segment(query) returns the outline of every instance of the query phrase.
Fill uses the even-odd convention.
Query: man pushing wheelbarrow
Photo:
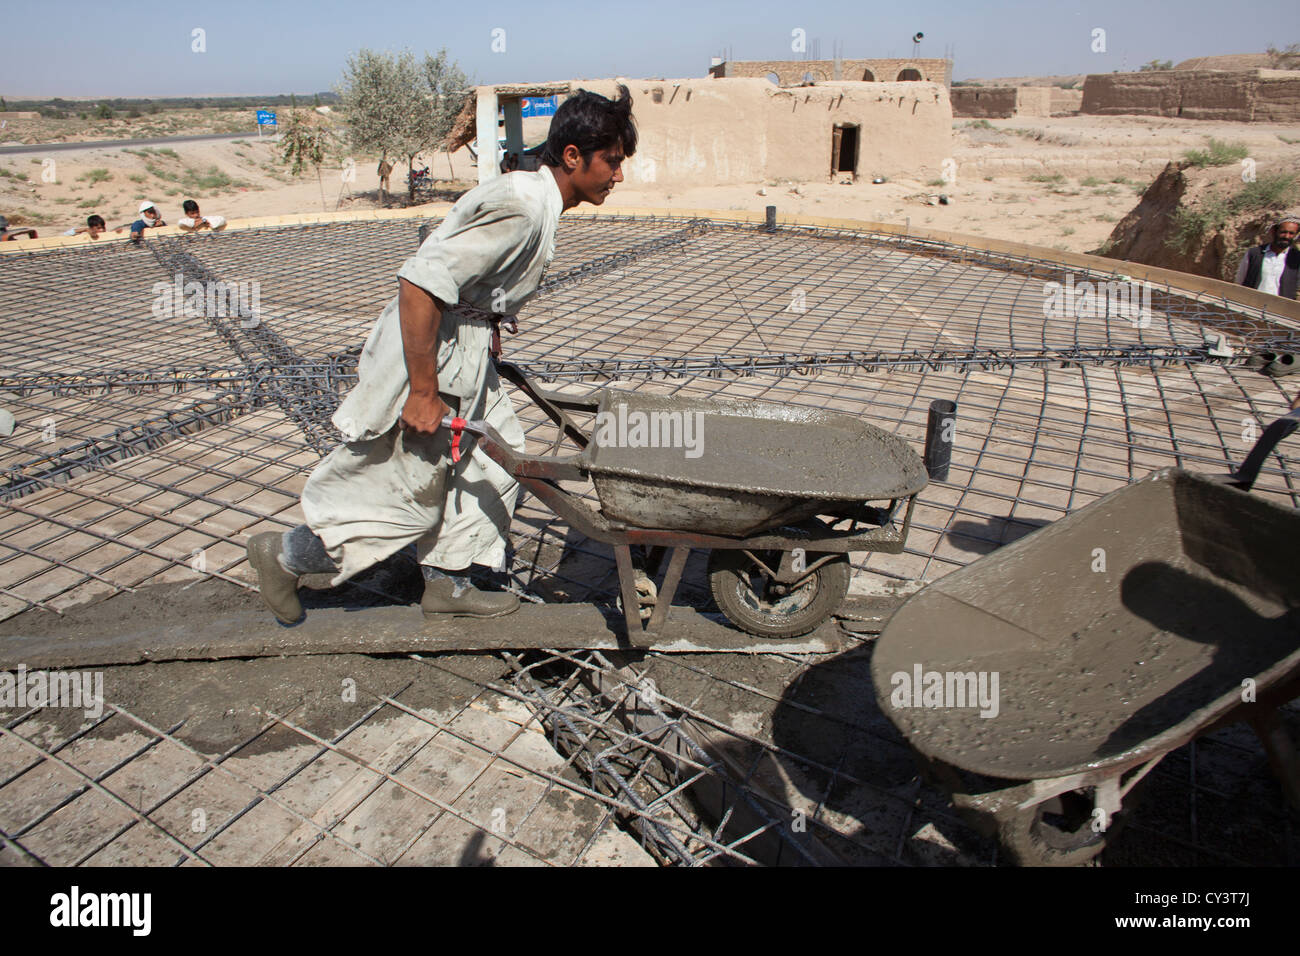
[[[507,535],[519,486],[513,476],[476,448],[453,462],[451,433],[441,425],[446,416],[487,422],[517,453],[524,451],[524,436],[492,361],[501,320],[507,321],[534,295],[553,256],[560,213],[585,201],[599,206],[623,177],[621,165],[638,144],[629,91],[620,85],[617,100],[580,90],[557,109],[538,172],[513,171],[464,194],[439,226],[398,272],[399,290],[375,324],[359,359],[359,380],[332,418],[345,440],[312,472],[301,497],[306,523],[287,531],[257,534],[248,541],[248,555],[266,602],[280,622],[293,625],[304,617],[296,589],[301,575],[331,573],[336,586],[414,542],[425,580],[423,613],[495,617],[515,612],[520,604],[512,593],[480,591],[469,582],[468,571],[473,564],[504,570]]]

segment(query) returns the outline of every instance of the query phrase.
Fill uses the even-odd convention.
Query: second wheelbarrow
[[[1174,469],[1160,470],[927,586],[897,611],[874,646],[872,670],[879,705],[916,751],[928,776],[937,781],[978,828],[997,835],[1008,854],[1020,864],[1063,865],[1083,863],[1105,847],[1134,788],[1166,754],[1221,725],[1246,720],[1257,732],[1290,802],[1300,810],[1300,763],[1276,709],[1300,692],[1300,513],[1246,492],[1275,443],[1300,423],[1300,411],[1271,424],[1241,468],[1225,479]]]

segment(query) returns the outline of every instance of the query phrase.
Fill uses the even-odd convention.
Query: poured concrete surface
[[[50,707],[0,736],[0,776],[9,781],[0,804],[0,830],[42,861],[55,865],[167,865],[187,856],[178,839],[194,854],[189,862],[234,865],[370,864],[429,865],[652,865],[652,859],[608,817],[602,804],[554,780],[576,780],[522,704],[483,688],[506,669],[499,657],[459,657],[432,664],[351,656],[152,665],[105,670],[106,722],[58,750],[57,756],[17,775],[39,753],[19,737],[46,748],[83,726],[84,714]],[[0,865],[21,862],[26,855],[0,842]],[[87,774],[116,796],[88,790]],[[383,695],[401,704],[373,711]],[[17,712],[0,711],[6,725]],[[142,811],[158,826],[135,818]],[[181,723],[166,740],[159,734]]]

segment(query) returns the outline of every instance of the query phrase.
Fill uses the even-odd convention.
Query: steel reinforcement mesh
[[[865,645],[828,661],[812,656],[649,655],[627,660],[596,652],[493,656],[478,670],[418,656],[369,686],[373,706],[344,736],[402,723],[413,742],[395,762],[366,757],[281,713],[214,758],[120,701],[90,725],[69,730],[37,706],[6,721],[0,747],[0,844],[20,857],[56,863],[117,860],[134,833],[147,833],[154,862],[223,862],[250,857],[207,852],[242,827],[254,807],[275,804],[312,845],[293,859],[412,860],[444,827],[534,862],[598,862],[614,823],[658,863],[994,862],[996,847],[961,824],[938,794],[920,785],[904,744],[872,704]],[[1162,466],[1223,473],[1243,457],[1260,429],[1289,405],[1285,383],[1244,366],[1250,350],[1296,348],[1300,330],[1280,317],[1169,289],[1152,290],[1145,315],[1045,311],[1052,284],[1109,281],[1052,262],[891,235],[693,219],[565,216],[548,279],[506,342],[507,356],[552,386],[582,392],[608,385],[698,396],[750,397],[853,412],[921,447],[929,402],[956,400],[958,424],[950,476],[922,492],[905,552],[855,556],[855,591],[935,579]],[[242,545],[249,534],[299,523],[298,497],[307,475],[337,439],[328,418],[354,379],[359,348],[416,243],[416,220],[300,226],[3,256],[0,264],[0,402],[18,424],[0,443],[5,507],[0,513],[0,616],[70,605],[163,582],[211,579],[251,587]],[[1175,753],[1155,772],[1167,818],[1146,817],[1111,861],[1296,861],[1296,838],[1247,738],[1226,730]],[[538,808],[558,790],[592,802],[602,815],[581,842],[555,850],[524,837],[531,814],[506,832],[470,801],[475,785],[449,796],[402,777],[415,752],[451,741],[450,751],[493,775],[536,783]],[[525,600],[612,603],[618,587],[611,554],[524,495],[516,512],[509,583]],[[560,763],[515,759],[499,740],[449,732],[468,714],[403,705],[402,686],[429,667],[465,684],[469,700],[510,708],[517,732],[542,733]],[[414,795],[427,812],[398,846],[373,847],[341,831],[393,787]],[[307,768],[331,761],[368,782],[326,818],[277,796]],[[220,776],[249,799],[203,840],[167,815],[193,787]],[[256,284],[257,312],[188,316],[159,302],[189,281]],[[267,733],[289,734],[303,752],[302,765],[233,782],[222,772]],[[1263,470],[1256,491],[1282,504],[1300,506],[1294,446],[1282,445]],[[144,801],[108,784],[163,753],[180,769]],[[689,561],[679,601],[710,611],[701,553]],[[554,431],[539,411],[515,401],[533,452],[550,447]],[[1208,833],[1203,822],[1248,791],[1259,813]],[[100,820],[74,853],[54,835],[74,811]],[[83,744],[103,737],[133,742],[111,762],[82,760]],[[1238,354],[1220,359],[1206,345],[1217,334]],[[788,824],[796,812],[809,824],[797,833]],[[55,767],[60,785],[37,785]]]

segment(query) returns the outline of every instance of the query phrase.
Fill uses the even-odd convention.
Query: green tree
[[[384,160],[390,155],[404,159],[408,168],[408,201],[414,201],[413,164],[417,156],[446,139],[468,93],[466,76],[442,49],[436,56],[426,54],[422,64],[408,51],[395,55],[363,49],[349,60],[338,89],[350,146],[357,151],[379,153]]]
[[[291,110],[285,123],[282,135],[282,159],[290,165],[291,174],[296,177],[308,167],[314,167],[320,186],[323,211],[326,205],[320,168],[325,159],[329,136],[329,132],[321,122],[318,113]]]
[[[431,123],[433,139],[430,145],[445,142],[451,133],[452,129],[468,98],[473,95],[466,75],[454,61],[449,61],[445,47],[435,56],[426,55],[424,65],[425,79],[431,101]],[[450,170],[450,154],[448,160]]]
[[[1139,72],[1167,71],[1173,69],[1173,61],[1169,60],[1161,61],[1157,59],[1153,59],[1139,68]]]
[[[397,155],[400,147],[399,131],[404,119],[404,112],[419,108],[413,97],[409,76],[402,76],[397,60],[393,56],[364,48],[348,58],[343,76],[335,91],[339,94],[348,145],[352,150],[362,153],[378,153],[384,162],[391,155]]]

